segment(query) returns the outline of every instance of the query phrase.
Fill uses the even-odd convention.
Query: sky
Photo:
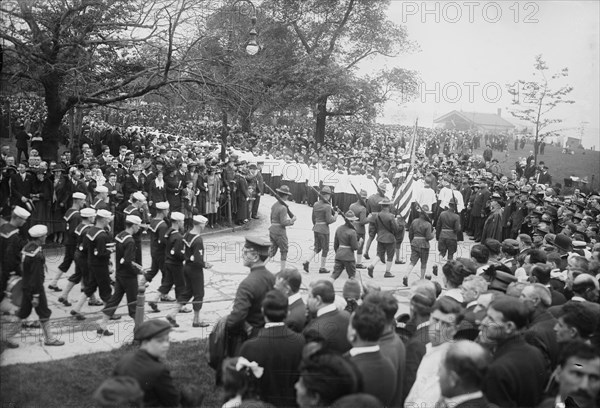
[[[576,103],[557,107],[548,117],[564,119],[563,123],[555,126],[566,136],[580,137],[583,127],[583,146],[600,149],[599,123],[600,107],[600,2],[596,0],[582,1],[448,1],[393,1],[387,13],[391,20],[406,27],[411,40],[418,44],[420,51],[394,58],[378,57],[362,64],[361,71],[365,73],[376,71],[382,66],[392,67],[397,66],[418,71],[422,82],[420,94],[412,101],[391,101],[386,104],[383,114],[377,121],[384,123],[413,124],[417,117],[421,126],[433,126],[433,119],[453,110],[493,113],[500,109],[504,118],[517,125],[522,124],[510,115],[509,111],[513,97],[507,91],[506,84],[515,83],[518,79],[531,80],[535,55],[542,54],[552,73],[568,68],[569,76],[560,82],[575,87],[569,97]]]

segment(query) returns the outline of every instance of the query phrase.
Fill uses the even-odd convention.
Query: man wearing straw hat
[[[291,218],[288,216],[288,212],[286,206],[278,201],[276,201],[271,208],[271,217],[270,215],[271,225],[269,228],[269,237],[271,242],[271,246],[269,252],[269,258],[272,258],[276,254],[278,249],[281,251],[281,270],[285,269],[288,251],[288,240],[286,231],[286,227],[294,225],[297,218],[295,216]],[[283,201],[288,201],[292,193],[287,185],[282,185],[280,188],[276,189]]]
[[[23,248],[21,253],[23,258],[23,293],[21,306],[17,314],[18,320],[11,333],[7,334],[7,339],[15,335],[20,331],[21,325],[21,321],[27,318],[31,313],[32,309],[35,309],[40,321],[45,339],[44,344],[47,346],[61,346],[65,343],[53,337],[49,325],[49,319],[51,315],[51,311],[48,307],[46,296],[43,285],[45,268],[45,258],[42,247],[48,234],[48,228],[44,225],[37,224],[27,231],[32,240]],[[14,348],[19,345],[8,340],[6,341],[7,347]]]
[[[334,238],[334,243],[335,259],[333,272],[331,277],[334,281],[339,277],[344,269],[345,269],[350,279],[354,278],[356,274],[356,268],[355,251],[362,245],[363,239],[358,240],[356,229],[350,223],[357,221],[358,219],[352,210],[348,210],[345,215],[347,222],[337,228]]]

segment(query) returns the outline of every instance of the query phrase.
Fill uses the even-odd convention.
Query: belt
[[[347,245],[339,245],[339,248],[347,248],[351,249],[351,247]]]
[[[452,229],[442,228],[441,232],[442,231],[447,231],[454,232],[454,230]]]
[[[327,224],[327,222],[317,222],[314,224]]]
[[[417,236],[419,237],[415,236],[417,237],[413,237],[413,240],[418,239],[427,239],[424,237]]]
[[[282,225],[279,223],[273,223],[270,225]]]

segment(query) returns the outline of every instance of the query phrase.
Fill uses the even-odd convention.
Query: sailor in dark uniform
[[[95,199],[91,203],[90,207],[97,211],[102,210],[110,210],[108,194],[109,194],[108,188],[104,186],[98,186],[94,189],[97,194]]]
[[[165,276],[164,272],[165,250],[165,235],[169,227],[167,220],[169,209],[169,203],[165,201],[166,202],[159,202],[155,204],[156,212],[155,217],[150,220],[149,227],[151,235],[151,239],[150,243],[152,262],[150,271],[145,274],[145,278],[148,283],[155,277],[159,270],[162,272],[162,283],[164,283]],[[159,310],[155,302],[149,302],[149,305],[155,313],[159,311]],[[165,295],[160,299],[163,301],[173,301],[173,299],[164,298],[169,295]]]
[[[185,291],[177,298],[178,306],[166,317],[175,328],[179,326],[176,321],[176,315],[182,310],[186,303],[193,299],[193,307],[194,315],[192,327],[206,327],[210,324],[200,320],[199,315],[202,305],[204,294],[204,269],[209,269],[213,266],[204,260],[205,251],[203,241],[200,235],[203,231],[208,219],[200,214],[193,217],[193,228],[185,234],[183,241],[185,245],[185,264],[183,271],[185,282]]]
[[[68,209],[64,216],[64,220],[66,221],[66,231],[63,243],[65,247],[64,257],[62,262],[58,267],[57,271],[54,278],[48,286],[48,288],[56,292],[62,291],[58,286],[58,281],[64,272],[65,274],[70,267],[74,259],[76,235],[75,234],[75,229],[81,222],[80,210],[85,206],[86,195],[80,192],[76,192],[72,194],[73,202],[71,208]]]
[[[142,253],[141,244],[142,228],[145,228],[148,215],[146,198],[143,193],[138,191],[131,195],[131,204],[126,207],[123,211],[124,218],[130,215],[135,215],[139,217],[142,221],[142,226],[134,235],[133,233],[133,238],[136,244],[136,252],[135,263],[142,265]]]
[[[11,333],[8,334],[7,338],[12,337],[20,331],[21,325],[21,321],[30,316],[32,309],[35,309],[41,324],[44,336],[46,346],[61,346],[65,344],[53,336],[50,330],[49,323],[51,312],[48,306],[43,284],[45,272],[45,258],[42,247],[48,234],[48,228],[44,225],[37,224],[27,231],[32,240],[25,245],[21,252],[23,272],[22,275],[23,282],[22,287],[22,301],[21,306],[17,314],[18,320]],[[13,348],[18,347],[18,344],[7,340],[8,347]]]
[[[10,222],[4,224],[0,226],[0,262],[1,280],[0,301],[4,298],[8,280],[11,275],[21,275],[21,269],[20,262],[21,258],[20,253],[26,242],[19,232],[19,229],[24,226],[31,214],[26,210],[20,206],[16,206],[12,213]]]

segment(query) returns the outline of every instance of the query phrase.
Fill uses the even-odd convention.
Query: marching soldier
[[[38,225],[29,228],[28,233],[31,238],[30,242],[26,244],[22,251],[23,281],[22,289],[23,293],[21,306],[17,314],[18,319],[12,333],[7,336],[6,344],[11,348],[15,348],[19,345],[7,339],[12,337],[20,331],[21,325],[21,321],[30,316],[32,309],[35,309],[42,327],[46,346],[61,346],[65,343],[53,337],[48,323],[51,315],[51,311],[48,306],[43,284],[44,280],[45,264],[45,259],[42,247],[48,233],[48,228],[44,225]]]
[[[378,213],[372,213],[370,216],[370,222],[375,226],[377,238],[377,260],[367,268],[368,274],[372,279],[374,268],[380,261],[386,265],[384,278],[392,278],[396,275],[391,274],[391,269],[395,253],[396,236],[398,227],[395,217],[391,212],[392,201],[386,198],[378,202],[381,209]]]
[[[110,299],[112,291],[110,281],[110,274],[109,270],[110,258],[115,249],[112,237],[108,230],[113,217],[112,213],[106,210],[99,210],[96,214],[95,225],[88,228],[86,234],[84,245],[87,249],[87,254],[88,282],[85,283],[84,292],[75,307],[71,314],[78,318],[77,315],[81,309],[86,299],[91,298],[95,291],[98,289],[100,297],[105,304]]]
[[[456,201],[453,197],[448,203],[448,209],[443,211],[438,218],[436,225],[436,238],[438,242],[438,248],[440,256],[443,261],[452,259],[457,250],[458,236],[461,231],[460,216],[456,213],[457,205]]]
[[[335,261],[332,275],[332,279],[335,280],[339,277],[344,269],[345,269],[350,279],[354,278],[356,274],[356,270],[355,251],[362,245],[363,237],[359,240],[357,237],[357,232],[351,223],[355,223],[359,218],[355,216],[354,211],[350,210],[345,213],[346,222],[337,228],[334,238]]]
[[[125,221],[125,230],[121,232],[115,237],[116,245],[116,263],[115,286],[113,294],[106,304],[103,310],[103,316],[98,333],[107,336],[112,334],[107,328],[109,320],[118,320],[121,316],[113,316],[124,295],[126,296],[129,317],[135,319],[137,293],[138,287],[138,268],[134,266],[136,250],[136,244],[132,236],[140,229],[142,220],[137,215],[127,215]]]
[[[322,187],[321,194],[322,198],[313,205],[312,217],[314,237],[314,251],[310,258],[303,263],[303,268],[308,274],[309,270],[309,265],[316,255],[321,253],[321,265],[319,271],[320,274],[330,273],[325,267],[326,260],[329,250],[329,237],[330,233],[328,225],[334,223],[337,219],[337,214],[334,213],[330,203],[331,195],[331,190],[328,186]]]
[[[185,289],[185,281],[183,275],[183,262],[185,258],[185,251],[183,239],[181,233],[183,230],[185,217],[183,213],[177,212],[171,212],[171,218],[172,224],[165,234],[165,261],[163,274],[165,278],[162,282],[158,290],[157,296],[168,294],[172,286],[175,285],[175,294],[176,298],[180,298]],[[167,318],[173,327],[177,326],[176,320]],[[182,312],[189,312],[183,308]]]
[[[285,269],[288,251],[288,240],[286,231],[286,227],[293,225],[297,219],[296,217],[289,218],[287,208],[277,200],[271,207],[271,217],[270,215],[271,225],[269,228],[269,233],[271,245],[269,252],[269,259],[276,255],[278,248],[281,252],[281,270]],[[282,200],[287,201],[292,194],[288,186],[287,185],[283,185],[275,191],[279,193]]]
[[[135,215],[139,217],[142,221],[142,228],[137,228],[137,232],[133,234],[133,238],[136,244],[136,255],[135,262],[141,265],[142,261],[141,239],[142,233],[142,229],[146,226],[147,214],[146,207],[147,209],[147,203],[146,198],[143,193],[138,191],[131,195],[130,204],[123,211],[125,218],[129,215]]]
[[[110,210],[109,204],[109,200],[108,196],[109,192],[108,188],[104,186],[98,186],[94,189],[97,194],[95,199],[90,206],[92,208],[96,211],[103,210]]]
[[[64,272],[65,274],[70,267],[74,259],[76,237],[75,232],[76,228],[81,222],[80,210],[85,206],[86,195],[80,192],[76,192],[72,194],[73,202],[71,208],[67,210],[64,216],[66,223],[66,230],[64,242],[65,248],[63,261],[59,266],[54,278],[49,285],[48,288],[56,292],[62,291],[58,286],[58,281]]]
[[[165,278],[164,271],[165,249],[165,235],[169,227],[167,220],[169,209],[169,202],[159,202],[155,204],[156,212],[155,216],[150,222],[149,229],[151,232],[151,238],[150,245],[152,261],[151,268],[145,275],[145,279],[149,284],[159,271],[159,269],[162,273],[163,283]],[[155,302],[149,302],[149,305],[155,313],[159,311],[159,310]],[[164,295],[161,299],[163,301],[174,301],[168,297],[168,295]]]
[[[204,268],[209,269],[213,266],[204,260],[204,248],[203,241],[200,235],[203,231],[208,219],[200,214],[193,217],[193,228],[184,236],[183,241],[185,245],[185,265],[183,269],[183,273],[185,282],[185,288],[182,294],[177,299],[178,303],[177,307],[169,314],[168,319],[171,324],[175,327],[179,326],[176,321],[176,316],[183,308],[193,297],[193,310],[194,314],[192,327],[208,327],[208,323],[199,319],[199,314],[202,307],[202,303],[204,295]]]
[[[429,242],[433,237],[432,227],[429,215],[429,207],[426,205],[420,207],[417,202],[417,208],[419,213],[419,217],[413,220],[409,228],[409,237],[411,245],[411,249],[410,268],[407,274],[403,279],[403,285],[408,287],[408,276],[409,276],[419,260],[421,261],[421,279],[425,278],[427,264],[430,246]]]
[[[379,204],[381,201],[385,199],[386,186],[383,182],[377,185],[377,191],[374,195],[369,196],[366,202],[366,215],[369,216],[375,212],[379,212],[381,208]],[[369,253],[370,247],[372,242],[375,238],[376,232],[376,227],[374,223],[370,221],[368,229],[369,236],[366,245],[364,255],[364,259],[370,260]]]
[[[20,253],[26,242],[19,233],[19,229],[26,223],[31,214],[26,210],[20,206],[16,206],[13,211],[9,222],[0,226],[0,248],[1,284],[0,301],[4,298],[8,280],[12,274],[21,275],[20,260]]]
[[[76,284],[82,282],[82,292],[88,279],[87,262],[87,248],[84,247],[84,240],[87,229],[93,225],[96,212],[91,208],[84,208],[80,210],[81,223],[74,229],[75,241],[75,250],[74,254],[75,270],[73,274],[68,279],[67,285],[58,300],[61,303],[66,306],[71,306],[71,304],[68,300],[69,293]],[[103,305],[103,303],[99,301],[93,296],[90,300],[90,305]]]
[[[356,257],[356,269],[364,269],[365,267],[362,263],[362,254],[364,242],[365,234],[365,224],[369,224],[366,212],[366,207],[362,204],[365,203],[366,205],[367,194],[366,190],[361,190],[359,194],[360,195],[360,199],[350,205],[349,209],[354,213],[358,220],[354,222],[354,227],[355,227],[359,244]]]

